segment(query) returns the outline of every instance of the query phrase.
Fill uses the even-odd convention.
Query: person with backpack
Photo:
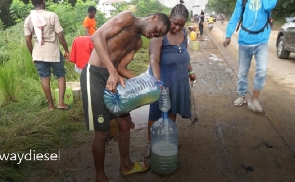
[[[248,99],[248,108],[256,112],[262,113],[263,110],[258,100],[259,95],[264,86],[267,72],[268,52],[268,42],[271,31],[269,23],[269,19],[271,14],[272,9],[276,6],[278,0],[237,0],[235,9],[229,22],[227,26],[226,33],[226,38],[223,44],[225,47],[231,43],[231,37],[237,27],[237,32],[241,25],[241,29],[239,32],[238,42],[239,46],[239,67],[238,82],[237,91],[239,96],[234,102],[234,106],[240,106],[247,102],[246,100],[246,96],[248,89],[248,74],[251,63],[252,58],[254,55],[256,62],[256,72],[254,80],[254,89],[252,98]]]

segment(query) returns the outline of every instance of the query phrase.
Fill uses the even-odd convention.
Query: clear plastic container
[[[167,88],[163,88],[161,95],[158,101],[159,103],[159,107],[163,113],[161,118],[152,125],[151,129],[151,159],[150,163],[151,169],[155,172],[159,174],[172,174],[178,170],[178,129],[176,123],[169,119],[167,113],[170,108],[169,89]]]
[[[117,87],[117,92],[113,93],[107,90],[104,91],[104,102],[106,106],[110,111],[112,113],[119,115],[125,114],[141,106],[153,103],[153,102],[157,101],[161,93],[161,89],[160,87],[162,83],[158,81],[155,77],[146,72],[136,77],[129,79],[125,81],[125,88],[119,83]]]
[[[163,87],[161,91],[160,97],[159,97],[158,101],[159,105],[159,109],[163,112],[168,112],[168,111],[171,107],[169,92],[169,87]]]

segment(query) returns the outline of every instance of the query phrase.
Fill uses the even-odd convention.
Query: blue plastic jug
[[[151,159],[150,163],[151,169],[155,172],[159,174],[172,174],[178,170],[178,129],[176,123],[168,118],[168,110],[170,109],[171,105],[170,106],[169,89],[167,88],[163,88],[160,97],[158,101],[159,103],[159,107],[162,112],[162,117],[152,125],[151,129]]]
[[[161,87],[160,89],[161,83],[155,77],[151,75],[146,72],[136,77],[129,79],[125,81],[125,88],[119,83],[117,87],[117,92],[113,93],[106,89],[104,92],[104,102],[109,111],[114,114],[119,115],[125,114],[141,106],[153,103],[153,102],[157,101],[161,93]]]

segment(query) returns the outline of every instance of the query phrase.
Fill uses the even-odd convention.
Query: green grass
[[[0,109],[0,154],[7,153],[27,153],[31,148],[40,153],[56,152],[59,149],[65,148],[78,143],[75,137],[78,133],[86,133],[82,104],[81,100],[74,104],[73,110],[65,111],[54,110],[49,112],[45,97],[41,86],[39,77],[29,55],[26,51],[24,44],[20,44],[18,49],[14,52],[14,59],[10,59],[7,63],[0,67],[0,76],[9,72],[9,76],[4,78],[9,81],[5,82],[7,89],[4,90],[9,94],[13,96],[13,102],[6,102],[5,100],[10,97],[1,95],[0,102],[2,105]],[[47,172],[43,162],[29,162],[23,161],[19,166],[16,161],[0,161],[0,182],[5,181],[25,181],[30,177],[31,173],[42,175]],[[141,48],[135,56],[133,61],[129,64],[128,68],[132,70],[137,75],[146,71],[149,63],[149,59],[147,49],[148,42],[145,48]],[[79,74],[73,71],[74,67],[73,63],[65,62],[66,72],[66,77],[67,81],[79,81]],[[52,75],[51,84],[52,94],[57,85],[57,81]],[[5,89],[1,85],[1,90]]]
[[[15,26],[0,32],[0,55],[0,72],[0,154],[7,153],[27,153],[31,148],[39,153],[46,153],[55,152],[60,149],[69,147],[74,144],[79,144],[80,140],[77,139],[76,135],[88,133],[85,128],[83,108],[81,100],[75,103],[70,111],[60,111],[58,110],[48,111],[48,105],[41,86],[40,79],[34,64],[26,46],[23,35],[23,23],[20,23]],[[10,161],[0,161],[0,182],[8,181],[15,182],[28,180],[32,173],[39,175],[46,175],[46,170],[44,162],[29,162],[23,161],[18,166],[17,161],[8,160]],[[142,37],[142,48],[135,54],[134,59],[127,67],[137,75],[146,71],[149,64],[148,47],[149,39]],[[66,76],[66,81],[79,81],[80,75],[74,71],[74,65],[69,62],[65,62]],[[74,38],[82,34],[82,29],[77,29],[75,33],[70,33],[65,36],[67,40],[69,47]],[[52,96],[57,86],[57,80],[52,75],[51,84]]]
[[[149,65],[149,60],[148,51],[144,49],[140,49],[135,55],[133,59],[128,66],[128,70],[129,69],[137,75],[138,75],[146,71]]]
[[[7,153],[27,153],[31,148],[39,153],[46,153],[55,152],[59,149],[67,148],[82,141],[77,136],[87,134],[84,121],[84,115],[81,100],[75,103],[70,111],[60,111],[58,110],[48,111],[48,105],[41,86],[40,79],[34,64],[25,44],[23,33],[23,22],[4,30],[0,29],[0,154]],[[32,176],[38,175],[43,176],[52,171],[46,169],[45,162],[28,162],[24,161],[20,164],[13,160],[3,161],[0,160],[0,182],[12,182],[27,181]],[[146,71],[149,63],[148,50],[149,39],[142,37],[142,46],[128,67],[137,75]],[[73,32],[65,31],[65,37],[68,43],[70,50],[70,45],[76,37],[84,34],[84,28],[78,23],[80,27],[73,27],[77,24],[71,24],[67,26],[63,24],[65,30],[73,29]],[[66,81],[79,81],[80,75],[74,71],[74,64],[67,62],[65,63],[66,73]],[[55,7],[61,9],[60,21],[65,20],[68,22],[69,18],[73,20],[73,17],[67,17],[62,15],[70,16],[59,6]],[[51,84],[52,96],[57,86],[57,80],[52,75]],[[81,12],[85,12],[82,6],[80,6]],[[99,23],[101,24],[105,21],[100,19]]]
[[[2,108],[0,114],[0,147],[1,145],[0,153],[26,153],[31,149],[42,153],[55,152],[59,149],[67,147],[77,142],[75,139],[75,133],[80,132],[86,132],[85,129],[84,119],[81,100],[74,105],[73,109],[66,111],[53,110],[49,112],[47,109],[46,103],[33,105],[23,102],[12,103]],[[23,161],[20,165],[17,165],[17,161],[0,161],[1,168],[0,173],[0,180],[4,175],[8,179],[16,179],[18,175],[22,175],[23,181],[29,176],[23,174],[29,174],[25,170],[35,168],[38,172],[40,163]],[[20,180],[11,180],[15,182]],[[13,175],[17,173],[17,176]],[[10,171],[15,171],[11,173]]]
[[[0,93],[2,94],[3,100],[3,104],[7,104],[16,100],[16,86],[17,88],[15,74],[16,71],[14,67],[7,68],[3,67],[1,68],[0,66]]]

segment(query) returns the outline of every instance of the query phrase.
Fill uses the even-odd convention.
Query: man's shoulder
[[[57,17],[59,16],[55,13],[50,11],[44,10],[43,10],[41,14],[44,14],[48,16],[57,16]]]
[[[25,23],[29,21],[30,21],[31,17],[31,15],[28,15],[25,19]]]
[[[87,22],[92,20],[87,16],[86,16],[83,21],[83,22]]]
[[[118,16],[114,16],[118,18],[131,19],[132,19],[136,17],[133,15],[132,11],[127,10],[122,12],[118,14],[116,15]]]

